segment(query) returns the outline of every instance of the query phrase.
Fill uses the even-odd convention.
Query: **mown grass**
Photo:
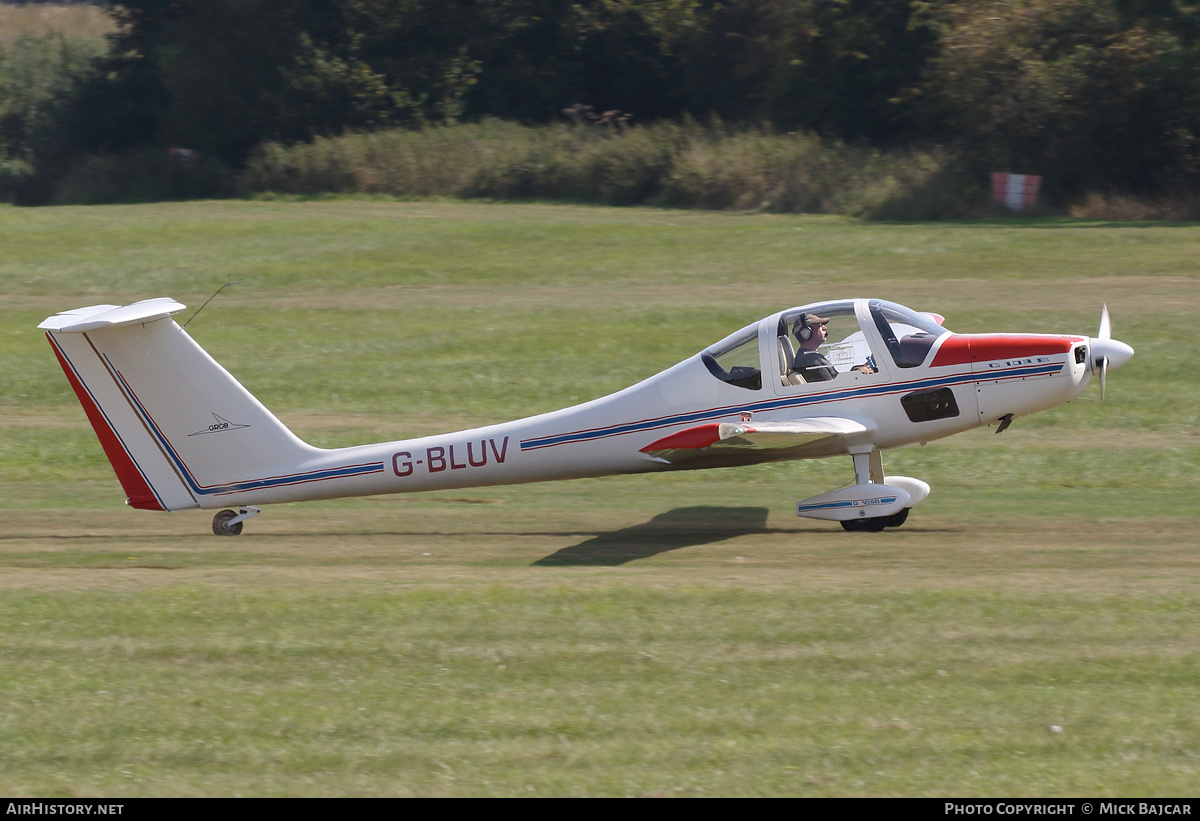
[[[334,201],[0,210],[0,409],[0,500],[7,526],[0,540],[0,690],[0,791],[10,795],[1188,795],[1196,782],[1200,652],[1193,636],[1200,593],[1195,531],[1198,393],[1189,365],[1200,354],[1191,322],[1200,298],[1194,267],[1200,234],[1194,226],[1056,221],[892,225],[826,218],[568,207]],[[1133,363],[1110,375],[1108,403],[1093,389],[1074,403],[1019,421],[999,438],[985,430],[885,455],[889,470],[929,480],[935,492],[898,531],[859,535],[793,516],[795,500],[851,480],[848,460],[268,507],[236,541],[211,537],[206,513],[155,515],[123,508],[120,489],[35,324],[55,310],[170,294],[195,307],[228,280],[241,280],[188,325],[192,334],[301,434],[320,444],[352,444],[496,421],[596,397],[657,371],[771,310],[816,299],[871,293],[945,315],[952,329],[1093,333],[1105,300],[1117,335],[1138,349]]]
[[[1141,629],[1114,621],[1109,597],[931,592],[812,594],[798,589],[749,591],[725,585],[589,587],[568,582],[532,592],[521,587],[391,592],[297,586],[217,593],[212,586],[82,594],[67,608],[46,608],[43,594],[7,595],[4,615],[26,620],[10,634],[6,677],[17,682],[41,679],[51,667],[60,674],[35,692],[16,687],[7,731],[22,742],[5,754],[10,791],[22,774],[61,794],[81,786],[110,795],[158,790],[178,794],[269,794],[649,795],[1065,793],[1162,795],[1178,790],[1193,770],[1195,650],[1188,651],[1194,599],[1169,596],[1122,609],[1126,620],[1157,623],[1158,640],[1147,644]],[[85,731],[41,718],[47,703],[68,714],[89,716]],[[1086,666],[1058,649],[1065,643],[1089,648]],[[1145,715],[1176,715],[1168,725]],[[1137,690],[1137,702],[1116,695]]]

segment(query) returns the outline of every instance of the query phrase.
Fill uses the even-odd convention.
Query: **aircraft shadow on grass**
[[[615,566],[674,550],[710,544],[749,534],[766,532],[766,522],[769,510],[762,507],[726,507],[699,506],[674,509],[661,514],[646,522],[616,531],[601,534],[578,544],[564,548],[533,563],[537,566]]]

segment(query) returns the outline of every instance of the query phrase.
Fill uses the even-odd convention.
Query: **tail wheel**
[[[213,517],[212,528],[214,534],[220,536],[235,536],[241,534],[243,527],[243,522],[237,522],[230,525],[230,521],[240,515],[236,511],[227,509],[219,512]]]

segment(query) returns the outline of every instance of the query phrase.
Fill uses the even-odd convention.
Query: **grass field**
[[[1200,581],[1198,482],[1200,226],[1057,221],[891,224],[838,219],[625,209],[362,200],[287,203],[243,202],[0,210],[0,512],[0,794],[15,796],[662,795],[1191,796],[1200,778]],[[860,535],[793,516],[794,501],[852,480],[849,460],[267,507],[236,540],[211,537],[208,513],[153,514],[131,510],[36,324],[54,311],[170,295],[196,308],[224,282],[235,281],[187,330],[302,436],[319,445],[354,444],[492,422],[584,401],[653,374],[770,311],[818,299],[870,294],[944,314],[950,329],[1094,333],[1105,301],[1117,336],[1137,348],[1134,361],[1074,403],[1020,421],[1000,437],[985,429],[884,456],[890,471],[925,478],[934,492],[900,530]]]

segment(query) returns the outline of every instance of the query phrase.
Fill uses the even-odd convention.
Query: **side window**
[[[762,387],[762,378],[759,363],[758,332],[756,326],[747,329],[728,341],[709,349],[701,354],[701,358],[707,368],[715,377],[729,384],[756,391]]]
[[[784,386],[832,380],[850,371],[875,372],[875,368],[870,349],[860,328],[852,307],[825,312],[825,316],[815,318],[824,320],[825,331],[817,334],[802,320],[802,316],[816,317],[799,312],[785,315],[781,318],[777,333],[780,352],[781,382]]]

